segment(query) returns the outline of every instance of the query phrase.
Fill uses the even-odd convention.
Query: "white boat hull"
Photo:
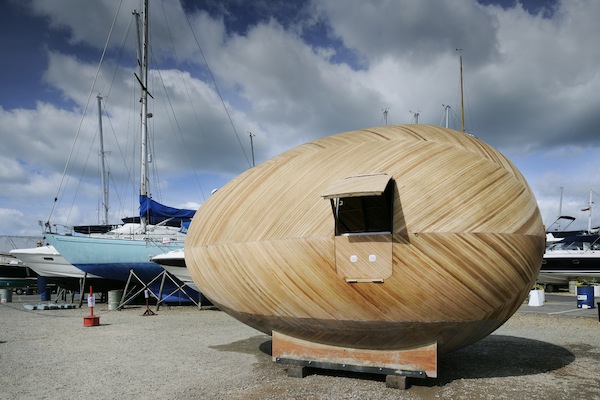
[[[22,261],[24,265],[29,267],[40,276],[55,278],[84,278],[85,272],[72,265],[52,246],[47,245],[45,246],[23,249],[15,249],[10,251],[10,254]],[[88,274],[87,278],[99,278],[99,276]]]
[[[598,235],[579,235],[565,239],[561,242],[547,248],[543,258],[542,264],[538,278],[538,283],[545,284],[567,284],[571,281],[594,280],[600,280],[600,246]]]
[[[180,280],[189,287],[199,292],[200,291],[191,277],[191,275],[185,264],[184,253],[183,249],[180,249],[155,256],[151,260],[159,264],[168,272]]]

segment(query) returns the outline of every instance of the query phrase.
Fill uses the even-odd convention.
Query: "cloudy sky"
[[[175,207],[197,208],[216,189],[252,165],[252,154],[257,164],[299,144],[326,135],[385,124],[384,109],[391,125],[417,122],[442,125],[445,104],[450,106],[449,126],[460,130],[459,51],[463,58],[466,130],[500,150],[517,165],[534,191],[546,226],[553,224],[559,212],[560,192],[563,187],[562,213],[577,217],[571,228],[587,228],[589,212],[584,212],[591,190],[600,193],[599,158],[600,152],[599,25],[600,2],[595,0],[478,0],[279,1],[207,0],[201,1],[153,0],[150,15],[150,118],[154,199]],[[137,213],[139,141],[139,103],[133,10],[142,10],[140,0],[52,0],[7,0],[0,2],[0,137],[0,235],[40,235],[39,221],[70,225],[99,223],[100,172],[97,95],[102,97],[105,156],[110,178],[110,223]],[[600,208],[594,212],[592,225],[600,225]]]

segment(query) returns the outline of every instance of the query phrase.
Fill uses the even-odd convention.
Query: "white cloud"
[[[247,168],[250,157],[249,131],[253,133],[256,161],[261,162],[293,146],[324,135],[382,124],[382,109],[389,109],[388,123],[411,123],[412,111],[420,112],[420,123],[440,124],[445,103],[452,106],[455,128],[459,128],[458,47],[463,49],[468,130],[515,160],[535,192],[546,222],[555,214],[559,184],[565,188],[565,208],[585,200],[590,189],[598,186],[598,170],[591,167],[597,158],[600,97],[598,93],[600,50],[594,43],[600,32],[596,19],[600,12],[600,2],[581,0],[558,3],[551,17],[526,13],[519,4],[505,8],[480,5],[470,0],[453,2],[421,1],[342,2],[331,0],[309,3],[299,14],[303,19],[291,24],[268,15],[237,30],[231,30],[232,15],[188,9],[187,20],[179,3],[173,0],[151,6],[152,68],[151,130],[155,152],[154,165],[158,168],[164,201],[193,208],[204,200],[197,190],[188,188],[202,181],[204,195]],[[137,177],[132,168],[137,161],[139,96],[136,92],[133,32],[130,27],[131,9],[139,8],[139,1],[124,1],[116,24],[107,59],[92,89],[99,54],[103,47],[118,3],[102,0],[81,7],[77,1],[31,1],[33,13],[48,18],[50,28],[43,32],[54,40],[47,43],[48,66],[43,75],[46,93],[58,93],[56,101],[38,101],[34,109],[0,109],[0,132],[5,144],[0,150],[0,159],[6,167],[0,174],[0,182],[11,187],[11,193],[26,193],[37,206],[37,219],[49,212],[76,134],[80,135],[63,184],[56,219],[63,221],[82,221],[96,214],[98,179],[96,93],[102,93],[107,112],[104,118],[105,146],[115,187],[111,212],[115,218],[130,210],[134,194]],[[62,198],[81,183],[76,211],[66,212],[68,202]],[[13,210],[25,210],[21,196],[13,195],[3,207]],[[211,80],[196,41],[200,44],[218,85]],[[113,59],[125,37],[129,39],[118,62]],[[69,42],[57,44],[62,34]],[[227,108],[225,113],[219,92]]]
[[[330,22],[333,35],[340,38],[346,46],[358,52],[368,66],[382,59],[391,57],[420,65],[437,62],[438,58],[451,54],[459,47],[471,52],[474,65],[493,60],[497,45],[495,16],[488,13],[473,1],[438,2],[433,0],[417,1],[395,1],[369,2],[355,1],[350,5],[346,2],[328,1],[315,1],[313,5],[317,13]]]

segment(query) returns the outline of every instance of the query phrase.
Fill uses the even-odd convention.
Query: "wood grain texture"
[[[242,321],[268,334],[273,330],[305,340],[353,348],[392,350],[436,342],[441,353],[463,347],[487,336],[507,320],[523,302],[538,273],[544,250],[544,228],[534,195],[522,175],[503,155],[474,137],[440,127],[423,125],[401,125],[380,127],[337,134],[296,147],[242,174],[214,194],[198,211],[191,225],[185,245],[185,259],[193,279],[205,295],[221,308]],[[383,172],[391,176],[395,182],[391,254],[391,274],[386,273],[383,283],[360,282],[347,283],[341,262],[336,262],[336,242],[331,204],[320,195],[331,183],[349,177]]]
[[[391,351],[392,350],[373,350],[349,348],[344,348],[305,341],[297,338],[284,335],[274,330],[272,337],[272,360],[285,359],[287,363],[293,364],[293,361],[312,362],[343,365],[347,365],[377,369],[382,368],[400,371],[421,371],[431,378],[437,377],[438,371],[438,357],[437,344],[433,344],[416,348]]]

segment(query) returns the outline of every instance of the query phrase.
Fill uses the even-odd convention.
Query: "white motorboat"
[[[198,288],[191,277],[191,275],[185,264],[184,249],[175,250],[158,255],[152,258],[153,261],[159,264],[168,272],[180,280],[186,285],[199,292]]]
[[[46,245],[32,248],[18,249],[11,250],[10,254],[20,260],[25,265],[41,276],[56,278],[84,278],[85,272],[77,268],[71,264],[51,245]],[[99,278],[99,276],[88,274],[88,278]]]
[[[543,284],[555,285],[566,284],[574,280],[600,280],[600,235],[575,235],[564,238],[560,241],[549,246],[546,249],[537,282]]]

